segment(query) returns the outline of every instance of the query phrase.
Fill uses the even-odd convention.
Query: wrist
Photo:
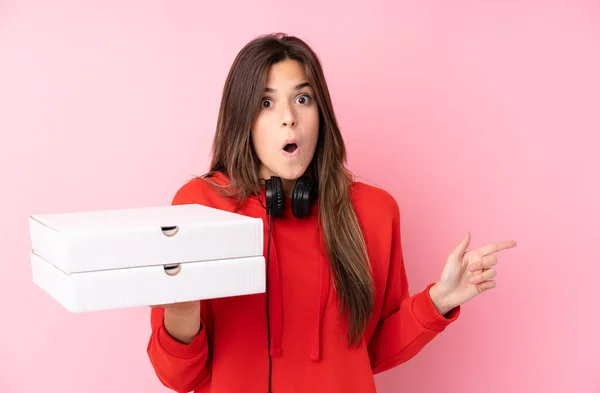
[[[200,330],[201,326],[200,310],[196,310],[189,312],[183,312],[180,310],[166,309],[164,316],[164,326],[168,334],[176,340],[183,343],[187,344],[191,343]]]
[[[445,315],[449,313],[453,309],[456,307],[449,299],[448,294],[440,286],[437,282],[429,288],[429,295],[433,303],[437,310],[441,315]]]

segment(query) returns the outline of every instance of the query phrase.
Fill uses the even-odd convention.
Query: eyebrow
[[[300,84],[298,84],[295,88],[295,90],[300,90],[305,87],[310,87],[310,85],[308,82],[304,82]],[[266,92],[273,93],[277,91],[273,88],[267,87],[266,86],[265,91]]]

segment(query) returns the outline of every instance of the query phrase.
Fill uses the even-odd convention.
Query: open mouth
[[[294,143],[289,143],[284,146],[284,151],[286,151],[288,153],[294,153],[297,149],[297,145]]]

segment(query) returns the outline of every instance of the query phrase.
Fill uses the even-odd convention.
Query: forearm
[[[430,287],[425,290],[403,299],[398,310],[389,315],[379,323],[368,345],[370,357],[374,373],[382,372],[398,365],[412,358],[451,323],[457,319],[459,312],[458,308],[450,312],[445,316],[439,314],[429,295]]]

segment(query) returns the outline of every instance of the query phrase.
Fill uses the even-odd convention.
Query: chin
[[[299,167],[293,166],[295,167],[274,168],[273,174],[279,177],[283,180],[294,181],[303,176],[306,172],[307,166],[297,166]]]

